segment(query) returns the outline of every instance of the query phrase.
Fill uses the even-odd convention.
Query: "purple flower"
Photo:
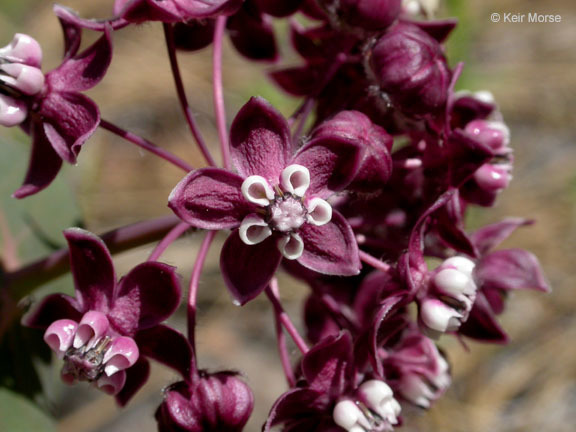
[[[181,381],[171,385],[164,391],[164,400],[156,412],[156,418],[158,422],[159,432],[241,432],[253,411],[254,399],[251,389],[232,372],[220,372],[209,374],[201,370],[198,376],[189,382]]]
[[[276,425],[282,424],[284,432],[308,432],[312,431],[333,432],[345,430],[350,432],[369,431],[378,432],[391,431],[393,426],[399,422],[400,406],[394,397],[391,389],[386,383],[378,379],[372,379],[358,370],[353,350],[352,339],[349,333],[343,332],[338,335],[327,337],[304,355],[301,365],[303,380],[298,387],[287,392],[278,399],[272,408],[264,428],[266,432]]]
[[[394,22],[400,13],[402,0],[341,0],[335,4],[339,6],[336,12],[341,20],[352,26],[372,31],[377,30],[383,30]]]
[[[44,340],[63,361],[62,379],[70,384],[80,381],[90,382],[101,390],[114,395],[121,405],[125,404],[147,379],[149,366],[143,355],[149,356],[184,372],[190,367],[179,359],[180,336],[174,330],[159,324],[173,313],[180,301],[180,284],[174,268],[163,263],[149,262],[138,265],[117,283],[110,254],[105,245],[97,236],[78,228],[72,228],[63,232],[69,244],[71,269],[75,284],[76,298],[60,294],[49,295],[23,322],[28,326],[45,329]]]
[[[205,229],[235,229],[223,246],[220,263],[225,280],[234,298],[242,304],[257,296],[269,283],[282,259],[296,260],[305,267],[324,274],[341,275],[355,275],[360,269],[357,245],[352,230],[342,215],[333,209],[327,199],[334,193],[346,187],[356,174],[362,155],[358,146],[343,137],[318,138],[310,141],[291,156],[291,142],[287,121],[263,98],[252,98],[239,112],[231,127],[231,141],[232,159],[239,174],[216,168],[206,168],[193,171],[178,184],[170,195],[169,206],[183,220],[193,226]]]
[[[92,45],[79,54],[81,33],[79,28],[62,22],[65,39],[66,51],[63,63],[57,68],[43,75],[40,69],[41,57],[41,50],[37,42],[29,36],[17,34],[11,44],[0,50],[0,124],[6,126],[20,125],[32,138],[32,151],[28,169],[23,185],[14,193],[14,197],[21,198],[34,194],[47,187],[57,175],[64,161],[74,164],[82,145],[92,135],[100,121],[99,109],[93,101],[80,93],[93,87],[102,79],[111,61],[112,49],[109,31],[105,31],[104,35]]]

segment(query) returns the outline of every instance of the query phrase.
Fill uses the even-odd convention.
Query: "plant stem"
[[[365,263],[373,267],[378,270],[385,272],[388,272],[390,269],[390,265],[387,264],[380,260],[365,252],[360,250],[359,253],[360,260]]]
[[[222,75],[222,46],[227,17],[221,16],[216,19],[216,25],[214,34],[213,49],[213,97],[215,114],[224,168],[230,168],[230,152],[227,133],[226,116],[223,94]]]
[[[303,354],[307,353],[309,349],[306,343],[292,322],[290,318],[283,308],[276,293],[278,292],[277,283],[275,277],[265,291],[274,308],[275,314],[277,318],[282,324],[291,337],[298,348]]]
[[[291,388],[295,387],[296,381],[293,369],[290,361],[290,357],[288,351],[286,343],[286,339],[285,335],[283,331],[282,324],[278,316],[275,311],[274,315],[276,336],[277,338],[277,343],[279,354],[286,379],[289,386]],[[274,280],[274,283],[269,286],[277,298],[279,296],[277,280]]]
[[[189,223],[181,222],[172,229],[157,245],[150,255],[147,261],[157,261],[164,251],[175,241],[190,228]]]
[[[11,296],[17,301],[29,294],[36,288],[53,280],[69,271],[68,248],[62,248],[46,257],[24,266],[17,270],[3,274],[1,283],[9,291]],[[168,232],[181,222],[174,214],[156,219],[125,226],[100,235],[112,254],[121,252],[139,246],[162,239]]]
[[[120,137],[154,154],[180,168],[186,172],[193,170],[193,167],[178,157],[143,138],[133,133],[126,131],[119,127],[103,119],[101,119],[99,126],[102,128],[111,132]]]
[[[190,130],[204,158],[210,166],[217,166],[207,147],[205,142],[197,126],[191,109],[187,99],[177,59],[174,38],[174,32],[172,24],[165,23],[163,26],[170,64],[179,101],[187,123]]]
[[[205,236],[199,250],[191,275],[188,298],[187,309],[187,322],[188,338],[195,357],[195,336],[197,301],[197,296],[199,285],[200,276],[210,247],[216,234],[216,231],[208,231]]]

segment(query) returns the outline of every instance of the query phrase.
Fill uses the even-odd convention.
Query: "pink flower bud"
[[[353,26],[360,27],[367,30],[381,30],[386,28],[393,23],[400,13],[402,0],[340,0],[339,9],[341,19]]]

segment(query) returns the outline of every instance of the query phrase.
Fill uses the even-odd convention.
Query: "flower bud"
[[[339,14],[341,19],[351,26],[358,27],[368,30],[381,30],[386,28],[394,22],[400,13],[402,0],[340,0],[339,5]]]
[[[483,165],[474,173],[473,178],[480,188],[488,192],[498,192],[507,188],[512,178],[510,171],[511,171],[511,167],[507,164],[501,165],[487,163]]]
[[[160,431],[213,432],[240,432],[248,420],[253,408],[253,394],[249,387],[233,373],[227,372],[220,372],[213,374],[201,376],[194,385],[183,382],[179,382],[169,387],[164,396],[164,400],[156,412],[156,417]]]
[[[494,154],[503,155],[508,154],[512,150],[508,147],[510,140],[510,132],[508,127],[503,122],[480,120],[474,120],[466,125],[465,130],[468,134],[472,136],[484,145],[488,147],[496,153]]]
[[[446,101],[448,84],[450,80],[450,74],[440,44],[425,32],[415,25],[406,23],[399,23],[390,28],[376,43],[373,48],[370,64],[377,82],[396,107],[408,114],[420,115],[441,109]]]

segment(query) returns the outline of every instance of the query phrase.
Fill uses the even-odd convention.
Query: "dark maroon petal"
[[[239,0],[219,0],[215,1],[195,0],[136,0],[130,1],[122,0],[115,8],[118,14],[128,21],[139,23],[144,21],[181,22],[196,19],[207,18],[222,14],[229,14],[234,12],[238,8],[241,3]]]
[[[174,25],[174,39],[176,48],[180,50],[193,52],[204,48],[210,45],[213,40],[215,25],[215,20],[211,19],[207,19],[205,20],[192,20],[188,22],[179,22]]]
[[[459,333],[477,340],[485,342],[504,344],[508,342],[508,336],[501,327],[496,319],[492,309],[482,293],[480,292],[477,296],[473,307],[468,318],[459,329]]]
[[[22,324],[28,327],[45,329],[55,321],[62,319],[68,319],[79,322],[83,312],[77,303],[76,299],[63,294],[53,294],[44,298],[39,304],[35,305],[31,311],[23,317]]]
[[[145,262],[132,269],[119,283],[115,300],[109,313],[109,317],[114,325],[127,335],[132,335],[138,330],[149,328],[167,319],[176,309],[180,303],[181,293],[180,283],[174,267],[158,262]]]
[[[322,404],[317,401],[323,396],[315,391],[306,388],[290,390],[279,397],[272,407],[266,423],[263,428],[263,432],[269,432],[273,426],[287,422],[291,424],[301,418],[305,421],[307,417],[318,416],[318,409],[322,409]],[[312,431],[315,429],[306,429]]]
[[[305,224],[300,228],[299,232],[304,243],[304,250],[302,256],[297,260],[303,266],[323,274],[349,276],[355,275],[360,272],[361,264],[359,258],[357,243],[351,228],[343,216],[338,212],[334,210],[332,216],[332,220],[326,224],[321,226],[317,226],[310,224]]]
[[[493,153],[488,146],[484,145],[477,140],[473,139],[460,130],[455,130],[450,136],[447,143],[447,147],[450,153],[451,163],[450,181],[452,186],[457,187],[461,186],[465,181],[471,177],[478,168],[493,157]]]
[[[249,102],[244,105],[238,113],[232,124],[230,134],[231,153],[232,159],[239,173],[243,177],[254,175],[264,176],[272,185],[278,184],[280,174],[286,166],[291,145],[288,124],[282,115],[268,102],[260,97],[252,97]]]
[[[268,0],[256,0],[256,3],[261,11],[265,13],[277,17],[285,17],[295,13],[298,9],[302,0],[276,0],[272,1]]]
[[[52,147],[45,134],[41,123],[35,123],[32,127],[32,149],[28,169],[22,186],[14,192],[13,197],[20,199],[32,195],[48,187],[60,171],[62,164],[62,160]]]
[[[337,397],[345,391],[350,383],[354,373],[353,366],[354,361],[352,339],[348,332],[341,332],[339,335],[326,338],[311,349],[304,357],[302,361],[302,372],[309,384],[309,388],[318,392],[326,394],[331,398]]]
[[[171,368],[180,373],[185,380],[189,380],[193,353],[187,339],[179,332],[165,325],[158,325],[148,329],[142,330],[137,332],[134,338],[138,345],[140,354],[157,361]]]
[[[85,230],[78,228],[71,228],[64,231],[64,235],[68,241],[71,266],[71,271],[74,278],[77,300],[83,311],[93,310],[107,312],[113,301],[115,294],[115,286],[116,278],[111,256],[104,242],[97,236]]]
[[[288,93],[295,96],[302,96],[311,94],[317,85],[318,79],[318,74],[316,70],[307,66],[297,67],[285,68],[270,72],[269,75],[275,83]]]
[[[192,172],[179,182],[170,195],[168,205],[176,214],[179,218],[195,227],[206,229],[224,229],[238,227],[245,216],[254,211],[254,206],[245,199],[241,193],[242,177],[228,171],[216,168],[203,168]]]
[[[54,149],[62,159],[70,163],[74,164],[82,145],[94,132],[98,126],[100,119],[98,107],[91,99],[79,93],[54,92],[49,94],[43,102],[40,113],[44,118],[44,131],[48,140]]]
[[[239,53],[252,60],[276,61],[278,56],[278,51],[271,18],[267,16],[256,13],[252,13],[244,7],[227,20],[227,26],[232,43]]]
[[[472,241],[478,250],[480,255],[484,255],[501,243],[507,238],[518,228],[522,226],[531,225],[534,221],[522,218],[507,218],[500,222],[488,225],[476,231],[470,236]]]
[[[69,59],[77,54],[81,44],[82,28],[72,19],[67,18],[71,16],[74,17],[76,16],[73,11],[63,6],[55,5],[53,9],[56,15],[58,16],[60,24],[62,28],[64,39],[64,60]]]
[[[456,190],[454,194],[448,202],[438,210],[436,216],[436,228],[440,236],[446,245],[454,249],[459,253],[465,254],[471,257],[478,257],[478,252],[473,243],[465,231],[464,224],[464,217],[465,209],[460,198],[459,190]]]
[[[254,245],[247,245],[240,239],[237,229],[226,240],[221,251],[220,264],[224,280],[230,292],[236,301],[242,305],[254,298],[265,289],[274,275],[280,263],[282,256],[277,247],[275,236],[270,236],[262,242]]]
[[[137,362],[131,367],[126,370],[126,381],[124,386],[120,392],[115,397],[117,404],[122,407],[125,406],[136,393],[147,381],[150,374],[150,365],[148,361],[140,357]]]
[[[46,75],[46,82],[52,92],[56,91],[71,92],[88,90],[101,81],[107,70],[112,58],[112,44],[110,31],[106,29],[102,37],[80,54],[64,61],[61,66]]]
[[[315,197],[326,198],[334,193],[343,189],[350,183],[358,171],[363,153],[362,149],[352,141],[341,137],[333,136],[328,138],[322,137],[314,139],[300,149],[291,162],[291,164],[297,164],[305,166],[310,172],[310,185],[306,193],[307,197]]]
[[[505,290],[533,289],[538,291],[549,292],[551,289],[540,266],[538,259],[531,253],[522,249],[508,249],[493,252],[485,256],[480,260],[475,269],[475,276],[479,284],[484,287]]]

